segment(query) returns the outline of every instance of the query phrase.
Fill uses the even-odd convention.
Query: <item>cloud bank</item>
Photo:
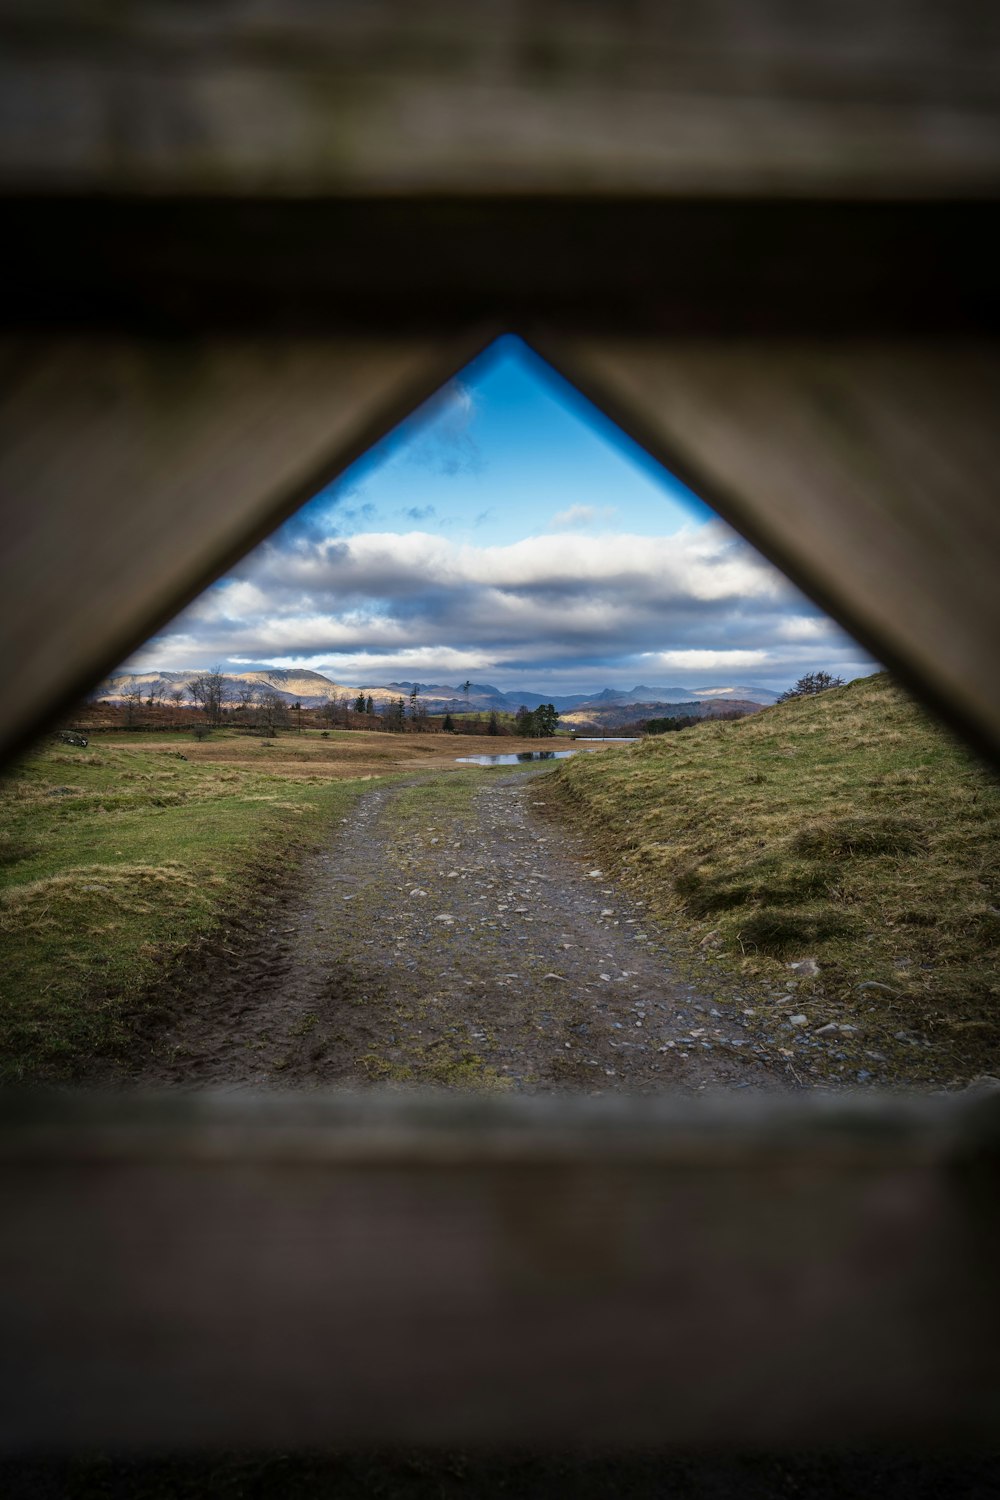
[[[371,684],[392,679],[451,681],[471,675],[501,687],[532,686],[570,691],[648,682],[690,686],[737,677],[780,688],[817,666],[852,677],[872,668],[864,654],[728,527],[717,520],[670,536],[546,533],[504,546],[477,546],[419,530],[318,538],[314,531],[281,532],[203,596],[128,664],[135,669],[181,669],[213,663],[312,667],[344,682]]]

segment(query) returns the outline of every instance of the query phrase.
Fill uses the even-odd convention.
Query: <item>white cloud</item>
[[[554,515],[549,522],[550,529],[563,529],[594,525],[598,520],[608,522],[617,514],[617,508],[609,506],[597,507],[586,505],[575,505]]]
[[[468,677],[548,690],[655,682],[696,686],[737,676],[786,686],[805,670],[821,667],[856,676],[817,655],[866,664],[857,649],[829,622],[811,613],[811,607],[772,566],[723,524],[715,521],[662,537],[617,532],[599,536],[568,530],[540,535],[503,546],[480,546],[424,531],[364,533],[345,539],[280,533],[182,615],[167,634],[146,646],[132,665],[180,669],[230,661],[328,669],[339,681],[369,685],[395,678],[447,681]]]
[[[810,642],[827,640],[836,628],[829,619],[819,616],[800,616],[796,615],[781,621],[776,627],[775,633],[782,640],[793,642]]]
[[[651,661],[665,668],[695,671],[727,671],[766,666],[772,658],[768,651],[755,649],[718,650],[702,649],[687,650],[670,650],[643,654]]]

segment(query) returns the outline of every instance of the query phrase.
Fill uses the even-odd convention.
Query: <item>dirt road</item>
[[[747,1031],[740,1006],[703,997],[671,971],[670,937],[603,874],[581,839],[541,814],[534,783],[543,768],[497,769],[372,788],[324,848],[310,858],[286,891],[267,897],[218,943],[190,956],[166,982],[127,1076],[142,1085],[281,1087],[393,1081],[487,1088],[587,1090],[789,1086],[789,1072]]]

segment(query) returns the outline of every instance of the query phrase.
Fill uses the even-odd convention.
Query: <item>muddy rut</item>
[[[594,863],[583,839],[541,814],[533,770],[435,778],[404,786],[375,784],[284,891],[266,898],[218,941],[189,956],[163,984],[126,1076],[143,1085],[255,1087],[399,1082],[480,1088],[605,1090],[789,1085],[793,1081],[746,1029],[738,1006],[708,1000],[671,972],[670,937]]]

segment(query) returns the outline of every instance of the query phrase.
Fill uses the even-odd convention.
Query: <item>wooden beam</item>
[[[781,1447],[992,1442],[999,1417],[995,1102],[864,1097],[686,1100],[495,1099],[372,1094],[95,1100],[80,1097],[6,1102],[0,1141],[0,1446],[9,1451],[64,1447],[337,1446],[404,1442],[579,1447],[620,1443]]]
[[[90,689],[216,577],[460,368],[479,349],[479,337],[455,341],[346,339],[335,342],[191,338],[139,341],[122,338],[9,339],[0,346],[0,486],[5,544],[0,559],[6,649],[0,663],[1,746],[8,751],[63,707]]]
[[[715,4],[622,5],[619,0],[494,0],[487,8],[454,0],[342,0],[335,6],[288,0],[241,6],[217,0],[181,8],[170,0],[132,0],[109,7],[72,0],[1,0],[0,92],[5,102],[0,147],[0,183],[55,191],[235,194],[583,192],[733,196],[863,195],[879,198],[992,194],[1000,179],[1000,23],[995,9],[976,0],[903,0],[888,7],[859,0],[815,0],[803,7],[776,0],[715,0]]]
[[[248,336],[421,338],[437,341],[483,322],[513,330],[545,325],[572,334],[691,336],[977,336],[1000,329],[1000,210],[995,202],[940,203],[746,199],[727,201],[560,195],[552,197],[357,197],[320,200],[8,196],[3,200],[7,273],[0,285],[0,323],[10,328],[108,330],[159,338],[215,332]]]
[[[701,495],[938,711],[993,758],[1000,756],[1000,703],[996,691],[996,643],[1000,636],[1000,601],[995,576],[1000,550],[1000,423],[1000,343],[749,340],[722,342],[542,338],[539,347],[581,389]]]

